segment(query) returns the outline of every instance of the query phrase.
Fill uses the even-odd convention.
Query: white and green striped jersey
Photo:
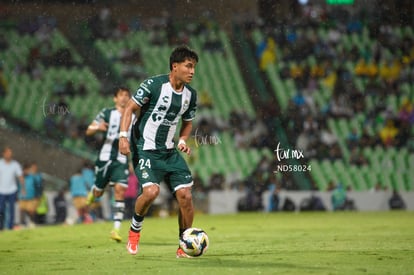
[[[101,161],[117,160],[123,163],[127,163],[127,157],[119,152],[119,136],[121,117],[121,113],[114,107],[112,108],[106,108],[102,109],[100,113],[96,117],[94,121],[98,123],[104,122],[108,123],[107,131],[104,132],[105,140],[99,152],[98,159]],[[128,130],[128,135],[129,137],[132,127],[132,122]],[[135,115],[133,115],[132,121],[135,119]]]
[[[173,140],[180,117],[185,121],[189,121],[194,119],[196,110],[196,102],[197,100],[196,91],[187,84],[181,92],[176,92],[170,84],[168,75],[159,75],[148,79],[141,83],[135,94],[132,98],[141,108],[141,113],[134,127],[139,127],[133,132],[138,133],[136,144],[140,150],[151,150],[170,149],[174,148],[174,142]]]

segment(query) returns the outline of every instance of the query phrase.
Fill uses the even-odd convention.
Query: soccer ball
[[[209,243],[209,240],[207,235],[205,231],[201,229],[197,228],[188,228],[188,229],[184,231],[181,238],[180,239],[180,248],[188,255],[193,257],[197,257],[203,255],[206,251],[208,247]]]

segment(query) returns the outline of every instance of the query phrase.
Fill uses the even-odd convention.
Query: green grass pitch
[[[196,215],[194,225],[205,230],[210,238],[210,246],[206,254],[199,258],[187,259],[175,259],[175,253],[177,246],[177,217],[163,218],[147,218],[144,223],[139,253],[134,256],[127,254],[125,247],[129,222],[124,222],[122,226],[123,244],[115,243],[108,238],[112,223],[108,222],[85,225],[63,226],[48,226],[25,230],[0,232],[0,274],[190,274],[383,274],[414,274],[414,212],[346,212],[342,213],[254,213],[231,215]]]

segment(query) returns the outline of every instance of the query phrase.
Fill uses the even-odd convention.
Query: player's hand
[[[131,153],[130,151],[130,147],[128,139],[124,137],[121,137],[119,140],[119,152],[124,155],[127,155]]]
[[[188,155],[192,154],[191,153],[191,148],[184,143],[179,143],[177,146],[178,150],[187,154]]]

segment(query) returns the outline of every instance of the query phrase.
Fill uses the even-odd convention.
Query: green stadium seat
[[[310,172],[319,190],[324,191],[327,189],[328,183],[330,179],[326,179],[328,178],[324,175],[323,169],[319,161],[315,159],[311,159],[309,162],[309,166],[310,164],[312,168],[311,172]]]
[[[404,180],[403,175],[399,173],[392,173],[390,174],[391,180],[391,184],[392,188],[398,191],[405,191],[406,189],[405,183]]]

